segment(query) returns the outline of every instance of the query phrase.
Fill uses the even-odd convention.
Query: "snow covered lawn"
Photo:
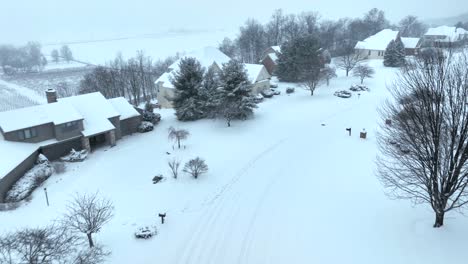
[[[466,218],[457,214],[450,214],[443,229],[432,229],[433,215],[429,208],[423,206],[413,207],[407,201],[392,201],[387,198],[375,176],[376,136],[378,116],[376,109],[388,95],[385,86],[391,83],[394,77],[393,69],[382,68],[382,61],[370,61],[376,69],[376,78],[364,81],[371,91],[345,100],[332,95],[335,91],[347,89],[359,80],[339,73],[339,78],[331,81],[330,87],[321,86],[313,97],[306,91],[297,86],[295,94],[287,95],[284,89],[294,85],[280,83],[281,95],[262,101],[252,121],[236,122],[229,128],[221,121],[204,120],[186,123],[177,122],[171,110],[162,110],[162,120],[152,132],[130,136],[118,142],[117,147],[101,149],[93,153],[82,163],[68,164],[66,173],[52,176],[44,185],[48,189],[51,206],[47,208],[43,192],[37,191],[29,204],[16,210],[0,214],[0,232],[27,226],[37,226],[58,218],[65,212],[65,206],[75,193],[96,192],[113,200],[115,207],[115,217],[96,237],[97,241],[108,246],[113,252],[108,263],[338,263],[374,264],[379,263],[466,263],[465,250],[468,246],[468,227]],[[205,159],[210,171],[196,180],[182,173],[177,180],[170,177],[167,161],[176,157],[184,163],[197,156]],[[174,150],[167,138],[167,129],[171,126],[188,129],[191,134],[183,150]],[[149,240],[136,240],[133,234],[139,227],[157,225],[158,235]],[[157,184],[152,183],[153,176],[163,174],[167,179]],[[368,132],[366,141],[358,137],[362,128]],[[165,225],[160,224],[159,213],[167,213]],[[353,135],[348,137],[346,127],[352,127]]]

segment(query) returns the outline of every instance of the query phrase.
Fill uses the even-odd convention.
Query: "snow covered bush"
[[[338,91],[333,94],[336,96],[342,98],[350,98],[352,96],[351,92],[344,90],[340,91]]]
[[[291,87],[289,87],[286,89],[286,93],[289,94],[291,94],[295,92],[295,88]]]
[[[270,90],[262,90],[260,94],[265,98],[272,98],[274,95],[274,93]]]
[[[154,113],[146,110],[143,112],[142,119],[145,122],[149,122],[155,125],[159,123],[161,119],[161,115],[157,113]]]
[[[53,169],[49,161],[44,155],[40,154],[33,168],[28,171],[24,176],[17,181],[7,193],[5,199],[6,202],[19,202],[27,197],[39,186],[52,175]]]
[[[155,176],[154,176],[152,180],[154,185],[155,184],[156,184],[162,181],[164,178],[162,175],[157,175]]]
[[[86,159],[88,152],[87,150],[75,151],[77,150],[72,149],[69,154],[65,156],[60,158],[61,161],[68,162],[80,162]]]
[[[147,121],[144,121],[138,126],[137,130],[138,132],[143,133],[149,132],[153,130],[154,128],[154,127],[153,123]]]
[[[137,230],[134,234],[136,239],[147,239],[151,238],[156,235],[157,235],[157,230],[156,226],[144,226],[146,227],[141,227],[137,229]]]
[[[352,85],[350,89],[348,89],[355,92],[364,91],[368,91],[370,90],[367,86],[360,84],[356,84],[358,85]]]

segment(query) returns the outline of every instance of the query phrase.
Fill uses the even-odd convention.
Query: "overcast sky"
[[[56,42],[105,38],[163,32],[172,29],[219,29],[232,30],[236,28],[250,16],[263,22],[267,20],[274,9],[282,8],[286,12],[318,11],[325,19],[334,19],[342,17],[359,17],[368,10],[374,7],[384,10],[388,18],[393,21],[397,21],[407,14],[413,14],[423,18],[434,18],[458,15],[468,11],[468,5],[465,0],[392,0],[388,1],[354,0],[323,0],[319,1],[305,0],[231,0],[227,1],[205,0],[77,0],[72,1],[64,0],[0,0],[0,43],[20,43],[29,40],[37,40],[43,42]]]

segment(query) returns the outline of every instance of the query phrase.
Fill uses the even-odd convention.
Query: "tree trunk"
[[[346,69],[346,77],[348,77],[349,73],[349,69]]]
[[[433,227],[436,228],[438,228],[443,226],[444,218],[444,212],[440,213],[436,213],[436,219]]]
[[[90,248],[93,248],[94,247],[94,243],[92,239],[92,235],[91,233],[87,233],[87,236]]]
[[[361,84],[363,84],[363,82],[364,78],[361,78]]]
[[[178,141],[178,148],[179,150],[181,146],[180,145],[180,139],[176,140]]]
[[[230,121],[231,120],[227,120],[227,124],[229,128],[231,126]]]

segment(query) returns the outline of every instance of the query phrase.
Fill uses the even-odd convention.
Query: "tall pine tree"
[[[199,96],[201,105],[201,109],[205,118],[213,118],[216,116],[216,112],[219,107],[220,101],[220,91],[221,83],[219,73],[212,66],[205,72],[203,83],[199,92]]]
[[[404,65],[405,63],[405,56],[406,56],[404,44],[399,36],[396,40],[391,40],[386,49],[384,56],[384,65],[387,67],[400,67]]]
[[[227,121],[228,126],[230,126],[230,121],[234,119],[239,119],[244,120],[254,114],[253,111],[257,106],[255,102],[254,97],[251,93],[251,83],[249,82],[247,73],[244,64],[233,60],[223,65],[223,69],[220,78],[222,86],[219,92],[218,103],[219,107],[216,113]]]
[[[200,99],[199,92],[202,85],[204,73],[204,69],[198,61],[194,58],[183,58],[179,65],[179,70],[174,75],[172,82],[175,88],[175,94],[173,103],[177,118],[182,121],[191,121],[201,119],[203,115],[202,103]]]
[[[387,47],[385,51],[384,58],[384,63],[383,61],[384,66],[389,67],[395,67],[396,63],[395,55],[396,53],[396,45],[394,40],[391,40]]]

